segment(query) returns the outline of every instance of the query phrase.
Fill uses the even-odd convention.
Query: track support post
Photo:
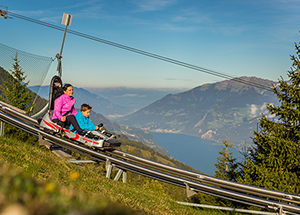
[[[3,136],[4,134],[4,127],[5,125],[3,121],[0,121],[0,136]]]
[[[116,181],[118,181],[120,178],[122,174],[123,179],[123,183],[126,183],[127,181],[127,174],[126,170],[124,170],[117,168],[113,163],[112,165],[111,160],[107,159],[106,162],[106,178],[110,178],[111,176],[112,171],[117,171],[118,169],[118,171],[114,179]]]
[[[48,146],[53,145],[51,143],[46,140],[45,139],[39,132],[39,145],[46,145]]]
[[[112,170],[112,165],[110,160],[108,158],[106,161],[106,172],[107,170],[106,174],[106,178],[110,178]]]
[[[277,213],[280,215],[284,215],[282,206],[281,205],[278,209],[279,212]]]
[[[114,179],[116,181],[118,181],[123,172],[123,170],[121,169],[119,169]]]
[[[112,164],[110,159],[107,159],[106,162],[106,169],[107,173],[106,174],[106,178],[110,178],[112,171],[115,171],[120,170],[113,164]]]
[[[118,181],[122,174],[123,183],[126,183],[127,181],[127,174],[126,170],[119,169],[114,179],[116,181]]]
[[[196,192],[190,189],[188,183],[185,183],[186,187],[187,196],[188,198],[198,193],[196,193]]]
[[[126,183],[127,181],[127,171],[125,170],[123,170],[123,183]]]

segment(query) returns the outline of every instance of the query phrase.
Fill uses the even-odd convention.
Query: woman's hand
[[[66,116],[62,116],[61,119],[62,122],[65,122],[66,120]]]

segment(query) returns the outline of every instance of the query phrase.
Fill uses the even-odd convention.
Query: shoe
[[[87,133],[86,137],[87,136],[89,138],[94,139],[95,137],[95,135],[91,133]]]
[[[82,131],[77,131],[78,134],[82,136],[85,136],[88,132],[84,130]]]
[[[66,132],[61,129],[58,129],[60,130],[56,133],[54,134],[59,137],[64,137],[66,134]]]

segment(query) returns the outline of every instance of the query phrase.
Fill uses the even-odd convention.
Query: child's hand
[[[100,123],[96,128],[96,130],[101,130],[103,127],[103,123]]]
[[[96,130],[100,130],[104,127],[97,126],[96,125]]]

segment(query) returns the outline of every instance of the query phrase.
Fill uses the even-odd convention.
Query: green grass
[[[25,208],[30,214],[66,214],[75,211],[84,214],[200,214],[204,215],[213,214],[229,214],[218,211],[204,210],[180,205],[175,202],[183,199],[173,199],[165,190],[161,183],[150,179],[144,179],[142,183],[134,183],[129,177],[138,177],[133,174],[128,174],[129,178],[128,183],[124,183],[105,178],[104,164],[88,164],[81,166],[71,164],[55,155],[43,146],[40,146],[36,143],[23,142],[7,137],[0,137],[0,212],[10,205],[18,204]]]

